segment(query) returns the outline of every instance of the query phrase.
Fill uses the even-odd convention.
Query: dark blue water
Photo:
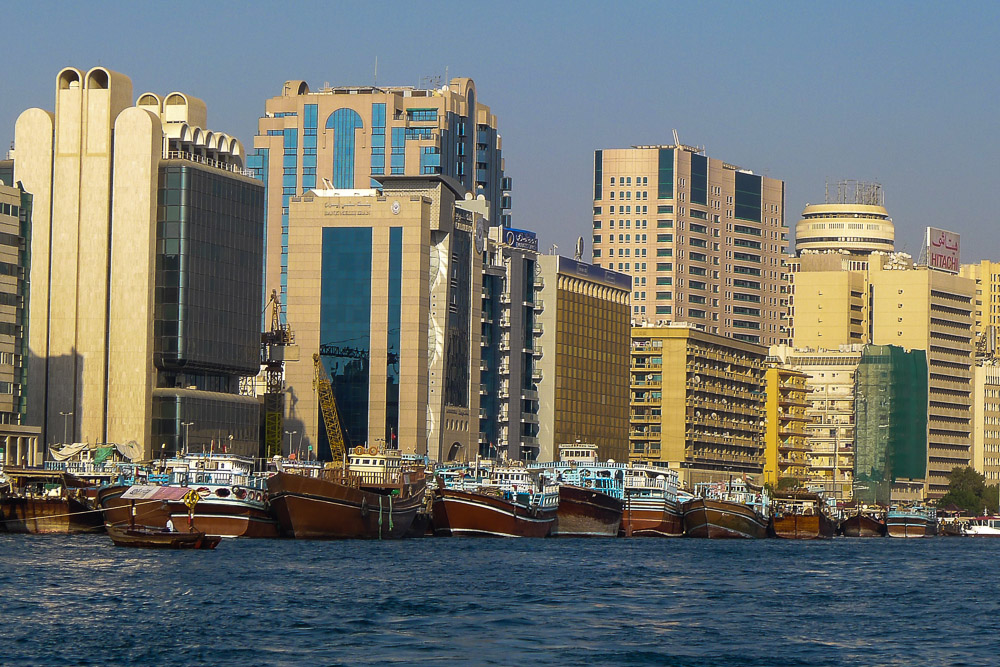
[[[429,539],[395,542],[224,541],[215,552],[167,552],[114,548],[107,537],[0,536],[0,664],[396,664],[739,665],[993,665],[1000,662],[999,539],[837,540],[821,543],[672,540],[520,540]]]

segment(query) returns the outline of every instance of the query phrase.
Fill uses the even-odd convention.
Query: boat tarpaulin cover
[[[133,485],[121,495],[121,499],[142,500],[180,500],[191,490],[186,487],[160,486],[142,485]]]

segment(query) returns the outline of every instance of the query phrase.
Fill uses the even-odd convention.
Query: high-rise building
[[[539,393],[537,383],[536,359],[541,355],[541,347],[537,342],[542,330],[536,319],[543,305],[536,296],[541,286],[538,263],[537,238],[531,231],[494,227],[489,230],[482,279],[480,406],[479,454],[491,459],[503,452],[512,460],[536,460],[539,452]],[[462,204],[465,208],[481,202],[484,216],[486,212],[486,201],[467,201]]]
[[[267,100],[254,141],[255,154],[248,157],[248,164],[267,188],[267,214],[265,295],[276,289],[284,296],[287,281],[289,198],[314,189],[366,189],[379,186],[387,175],[445,175],[476,196],[483,195],[489,204],[489,224],[509,226],[510,180],[505,177],[497,120],[488,107],[479,103],[474,82],[467,78],[454,78],[446,85],[425,89],[406,87],[360,86],[326,87],[313,92],[304,81],[285,81],[281,95]]]
[[[855,426],[855,374],[862,355],[863,344],[841,346],[834,349],[792,348],[785,345],[772,347],[769,354],[784,367],[800,371],[806,375],[805,385],[807,406],[805,412],[806,486],[820,489],[829,497],[848,500],[852,499],[853,485]]]
[[[764,469],[764,367],[767,349],[757,345],[706,332],[684,323],[632,327],[631,368],[630,459],[665,464],[680,471],[681,484],[726,480],[736,474],[760,475]]]
[[[765,441],[764,482],[776,485],[783,478],[792,478],[803,484],[807,480],[808,468],[805,425],[808,421],[806,414],[808,389],[806,383],[808,376],[803,372],[771,363],[765,373],[766,398],[765,407]]]
[[[690,322],[706,331],[765,346],[785,340],[783,313],[787,310],[781,290],[788,242],[784,216],[784,181],[765,177],[704,154],[703,150],[680,144],[594,151],[593,256],[595,265],[632,275],[632,319],[638,323]]]
[[[289,199],[290,221],[287,316],[300,350],[300,361],[285,362],[287,427],[299,432],[303,449],[312,446],[321,457],[328,457],[330,440],[320,420],[320,405],[313,387],[314,354],[318,354],[330,378],[348,445],[395,446],[405,453],[426,454],[433,460],[469,460],[479,451],[482,279],[487,229],[481,202],[464,200],[465,189],[448,176],[385,176],[382,189],[356,190],[315,190]]]
[[[257,454],[259,405],[254,397],[240,394],[240,379],[258,373],[263,225],[263,186],[244,171],[244,151],[240,142],[227,134],[206,129],[206,104],[184,93],[141,94],[134,106],[131,79],[99,66],[86,72],[68,66],[56,76],[55,113],[29,108],[17,119],[15,176],[33,196],[28,379],[28,422],[42,425],[46,444],[64,440],[96,443],[137,441],[147,456],[172,453],[186,445]]]
[[[813,270],[810,256],[802,256],[800,269],[793,274],[792,342],[795,347],[827,348],[860,343],[901,346],[907,350],[926,350],[929,372],[927,494],[938,498],[947,491],[947,476],[954,467],[970,465],[972,440],[972,389],[975,312],[975,281],[925,266],[915,266],[908,255],[872,253],[864,270]],[[815,255],[821,261],[825,255]]]
[[[963,264],[960,269],[961,276],[975,281],[976,286],[975,307],[976,331],[976,357],[994,359],[1000,354],[1000,262],[984,260],[975,264]]]
[[[837,184],[837,193],[831,194],[828,189],[825,203],[806,206],[796,227],[795,244],[796,256],[811,253],[833,253],[846,256],[849,262],[848,269],[864,269],[870,254],[874,252],[894,252],[894,225],[884,206],[884,198],[880,184],[854,181],[842,181]]]
[[[974,428],[972,466],[985,477],[988,484],[1000,483],[1000,366],[991,361],[976,366],[974,370]]]
[[[917,499],[922,495],[928,460],[927,441],[927,364],[924,350],[916,349],[908,351],[893,345],[865,345],[855,376],[855,416],[854,497],[865,502],[888,505],[892,500]],[[911,497],[906,497],[909,489]]]
[[[539,397],[539,461],[557,460],[559,445],[579,441],[596,445],[599,458],[625,461],[628,457],[629,402],[630,276],[557,255],[541,255],[539,259],[539,298],[536,302],[539,350],[534,375]]]
[[[0,359],[0,462],[13,465],[40,465],[45,452],[40,448],[38,426],[28,426],[26,399],[27,388],[26,363],[28,356],[28,312],[26,306],[29,294],[31,223],[32,196],[19,186],[13,186],[12,163],[0,164],[0,262]]]

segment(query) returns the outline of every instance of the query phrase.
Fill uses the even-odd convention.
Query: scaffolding
[[[855,376],[855,414],[854,498],[867,503],[890,504],[892,485],[897,479],[920,480],[926,476],[927,442],[928,372],[925,351],[919,350],[905,351],[902,347],[885,345],[866,345]]]

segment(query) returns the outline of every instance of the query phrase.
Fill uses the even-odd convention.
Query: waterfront
[[[226,540],[215,552],[160,552],[114,548],[106,536],[0,535],[0,593],[4,601],[0,643],[4,664],[349,664],[364,663],[772,665],[996,664],[991,638],[999,628],[1000,589],[994,574],[1000,541],[933,538],[920,540],[842,539],[809,543],[777,540],[720,542],[681,539],[565,540],[422,539],[390,542],[251,540]]]

